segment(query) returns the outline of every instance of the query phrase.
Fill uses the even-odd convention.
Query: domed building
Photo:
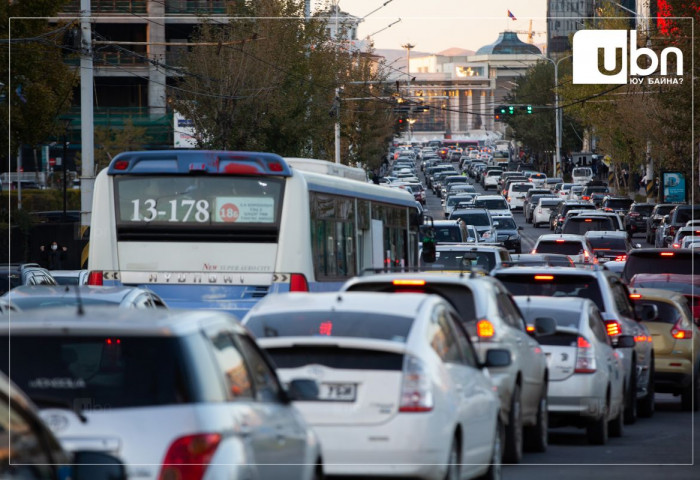
[[[498,39],[493,43],[482,47],[477,50],[476,55],[523,55],[532,54],[541,55],[542,53],[539,48],[534,45],[522,42],[518,37],[516,32],[506,31],[501,33],[500,32]]]

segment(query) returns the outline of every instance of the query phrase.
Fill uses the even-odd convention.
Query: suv
[[[420,229],[421,237],[432,228],[434,232],[434,240],[440,244],[447,243],[463,243],[467,241],[467,233],[464,222],[457,220],[436,220],[429,223],[425,223],[419,227]]]
[[[513,217],[509,215],[507,216],[493,216],[492,218],[496,231],[496,240],[504,246],[508,251],[512,251],[517,254],[522,253],[520,231],[524,228],[521,226],[517,226]]]
[[[648,217],[651,215],[654,208],[654,204],[646,203],[640,203],[634,202],[624,216],[623,220],[623,224],[630,238],[632,238],[635,233],[642,233],[647,231],[647,227]]]
[[[476,228],[480,236],[480,241],[494,241],[496,234],[495,228],[493,224],[492,218],[488,210],[481,208],[458,209],[456,208],[450,213],[449,220],[462,220],[465,224],[472,225]]]
[[[509,252],[504,248],[499,245],[493,244],[487,244],[472,243],[468,244],[451,244],[436,245],[436,257],[434,262],[426,262],[421,258],[421,270],[430,271],[430,270],[445,271],[470,271],[479,270],[487,273],[496,268],[500,268],[504,263],[508,264],[511,260]]]
[[[533,215],[535,209],[538,204],[540,198],[550,198],[554,199],[559,200],[553,193],[549,192],[543,192],[538,189],[531,189],[528,193],[524,202],[523,211],[526,223],[532,223]]]
[[[615,226],[612,220],[603,216],[587,216],[584,214],[581,215],[573,216],[567,218],[562,226],[561,233],[566,234],[584,235],[590,231],[615,231]]]
[[[534,187],[533,183],[525,182],[519,182],[515,183],[509,181],[508,190],[506,194],[506,199],[511,209],[511,210],[520,209],[524,208],[524,200],[528,191]]]
[[[654,240],[657,228],[665,216],[669,214],[678,204],[656,204],[651,212],[648,216],[646,223],[646,243],[654,243]]]
[[[583,235],[567,234],[546,234],[540,236],[537,240],[531,252],[532,254],[541,253],[550,253],[567,255],[576,263],[585,263],[590,264],[597,263],[593,250],[589,242]]]
[[[666,247],[670,245],[678,229],[686,225],[688,221],[696,218],[700,218],[700,204],[694,205],[677,205],[664,219],[664,230],[656,235],[657,242],[656,247]]]
[[[283,388],[268,356],[259,349],[250,333],[230,315],[220,311],[123,310],[87,307],[79,318],[72,309],[46,309],[13,315],[10,353],[7,320],[0,339],[0,350],[11,354],[0,357],[0,371],[7,372],[10,365],[13,380],[43,411],[58,438],[72,449],[105,449],[119,456],[126,464],[129,478],[243,478],[276,479],[283,470],[285,478],[311,479],[321,475],[321,454],[317,438],[291,403],[295,399],[313,399],[305,388],[317,389],[315,382],[304,380],[290,381],[288,391]]]
[[[489,373],[498,391],[501,405],[501,415],[506,425],[504,460],[513,463],[520,461],[523,448],[541,452],[547,449],[547,382],[548,374],[544,354],[537,341],[527,332],[524,318],[511,296],[499,281],[487,276],[468,278],[458,274],[408,273],[364,276],[351,279],[341,287],[341,291],[353,291],[430,293],[440,295],[455,307],[476,348],[481,362],[485,360],[487,351],[493,348],[510,350],[512,361],[510,366],[503,368],[490,368]],[[554,326],[539,325],[541,334],[552,334]]]
[[[550,230],[554,231],[556,229],[561,227],[566,217],[567,212],[572,209],[586,209],[595,210],[595,207],[591,203],[579,201],[564,200],[554,209],[552,209],[549,220]]]
[[[612,212],[616,213],[622,217],[628,212],[630,208],[634,201],[628,197],[612,196],[606,196],[601,204],[600,209],[607,212]]]
[[[694,273],[697,275],[697,270],[693,272],[693,264],[700,265],[700,250],[696,249],[676,249],[643,248],[631,250],[628,254],[628,257],[621,275],[623,281],[628,282],[636,275],[642,273],[691,275]]]
[[[23,285],[57,285],[56,281],[48,270],[35,263],[27,263],[25,264],[5,264],[0,267],[0,295],[5,293],[15,287]]]
[[[617,349],[625,366],[625,423],[635,423],[637,415],[649,417],[654,413],[654,353],[651,334],[646,326],[640,320],[630,302],[629,291],[616,274],[601,268],[587,269],[560,267],[515,267],[500,270],[492,274],[514,295],[541,295],[557,297],[570,297],[587,298],[593,301],[601,312],[606,324],[606,330],[615,346],[620,335],[633,335],[636,339],[635,347]]]

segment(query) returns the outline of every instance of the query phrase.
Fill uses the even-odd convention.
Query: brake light
[[[681,319],[679,319],[674,325],[671,330],[671,333],[674,339],[692,339],[692,330],[686,329],[683,328]]]
[[[536,280],[546,281],[550,281],[554,279],[554,276],[552,275],[535,275],[534,278]]]
[[[115,162],[113,168],[116,170],[125,170],[128,168],[129,162],[126,160],[120,160]]]
[[[507,197],[507,202],[510,202],[511,200],[511,198],[509,197]]]
[[[616,336],[621,334],[622,330],[621,331],[621,326],[619,322],[615,320],[608,320],[610,321],[605,321],[606,329],[608,336]]]
[[[292,273],[290,277],[290,292],[308,292],[309,290],[308,284],[304,274]]]
[[[592,219],[585,219],[585,221],[584,219],[585,223],[591,223],[592,221]]]
[[[526,327],[526,331],[529,332],[535,332],[535,327],[532,325],[527,325]]]
[[[633,293],[634,294],[630,294],[629,297],[630,299],[637,300],[642,298],[642,296],[641,294]]]
[[[622,261],[626,261],[627,257],[627,255],[619,255],[615,257],[615,261],[619,261],[618,262]]]
[[[594,373],[596,370],[595,356],[592,347],[591,343],[581,336],[577,337],[577,353],[575,369],[575,373]]]
[[[680,248],[680,244],[676,243],[674,243],[673,242],[672,247],[676,249]]]
[[[591,197],[586,195],[587,196],[583,196],[582,199],[585,200],[590,200]]]
[[[103,284],[103,272],[101,271],[90,271],[88,277],[87,281],[87,285],[100,286],[104,285]]]
[[[563,239],[556,239],[555,242],[558,243],[565,243],[565,240]]]
[[[208,433],[183,436],[175,440],[170,446],[163,461],[163,465],[159,476],[159,480],[181,479],[198,480],[202,478],[221,440],[221,435]]]
[[[491,338],[494,336],[495,332],[493,324],[489,321],[485,319],[482,319],[477,322],[477,334],[480,339]]]
[[[674,252],[662,252],[661,251],[660,256],[674,256]]]
[[[392,284],[398,286],[425,286],[426,282],[425,280],[413,279],[395,279],[397,280],[393,280]]]
[[[421,360],[411,355],[406,355],[404,358],[400,405],[399,406],[399,412],[427,412],[432,410],[434,406],[431,382],[426,366]]]

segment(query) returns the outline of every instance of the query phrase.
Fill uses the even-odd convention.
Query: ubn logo
[[[676,75],[682,76],[683,68],[683,56],[681,50],[675,47],[668,47],[662,50],[659,58],[655,52],[649,48],[637,48],[637,30],[578,30],[573,37],[573,84],[627,84],[630,76],[647,76],[653,74],[660,65],[660,75],[667,75],[668,55],[674,53],[676,58]],[[640,67],[638,62],[640,58],[645,56],[649,59],[649,67]],[[601,51],[604,63],[599,65],[599,57]]]

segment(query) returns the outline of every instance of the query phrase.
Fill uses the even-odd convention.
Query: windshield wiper
[[[30,397],[33,402],[38,406],[61,408],[72,411],[80,419],[82,423],[87,423],[87,418],[79,407],[67,400],[60,398],[41,395],[31,395]]]

